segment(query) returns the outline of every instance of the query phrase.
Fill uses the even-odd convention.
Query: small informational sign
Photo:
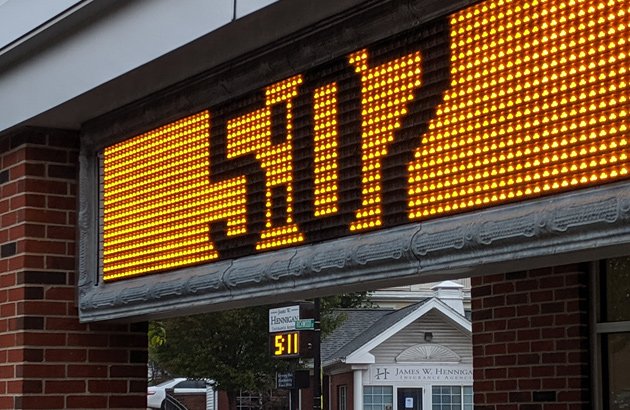
[[[300,319],[295,322],[295,329],[298,330],[314,330],[315,323],[314,319]]]
[[[269,311],[269,331],[270,333],[296,330],[296,322],[300,320],[300,305],[294,305],[271,309]]]
[[[282,373],[277,373],[277,383],[276,385],[278,389],[294,389],[295,375],[293,372],[284,372]]]
[[[413,408],[413,397],[406,397],[405,400],[405,407],[406,409],[410,409]]]
[[[284,389],[288,390],[295,389],[308,388],[310,384],[310,378],[308,370],[295,370],[297,371],[277,373],[276,386],[279,389]]]

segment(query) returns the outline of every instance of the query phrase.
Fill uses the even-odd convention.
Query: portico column
[[[363,370],[359,369],[358,370],[354,370],[353,375],[353,410],[363,410],[363,382],[362,378],[363,374],[362,375]]]

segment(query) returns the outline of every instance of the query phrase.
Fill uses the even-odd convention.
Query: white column
[[[353,410],[363,410],[363,382],[362,378],[363,374],[363,370],[354,370],[353,375]]]

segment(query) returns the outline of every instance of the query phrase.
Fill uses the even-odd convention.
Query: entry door
[[[423,397],[421,388],[397,388],[397,396],[398,410],[422,410],[422,399]]]

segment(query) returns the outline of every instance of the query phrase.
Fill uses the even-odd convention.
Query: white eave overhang
[[[460,330],[469,335],[472,335],[472,326],[470,321],[456,312],[438,299],[432,298],[414,310],[380,334],[344,358],[343,357],[341,362],[352,365],[362,365],[375,363],[375,357],[370,352],[375,348],[412,323],[432,310],[436,310],[442,314]]]

